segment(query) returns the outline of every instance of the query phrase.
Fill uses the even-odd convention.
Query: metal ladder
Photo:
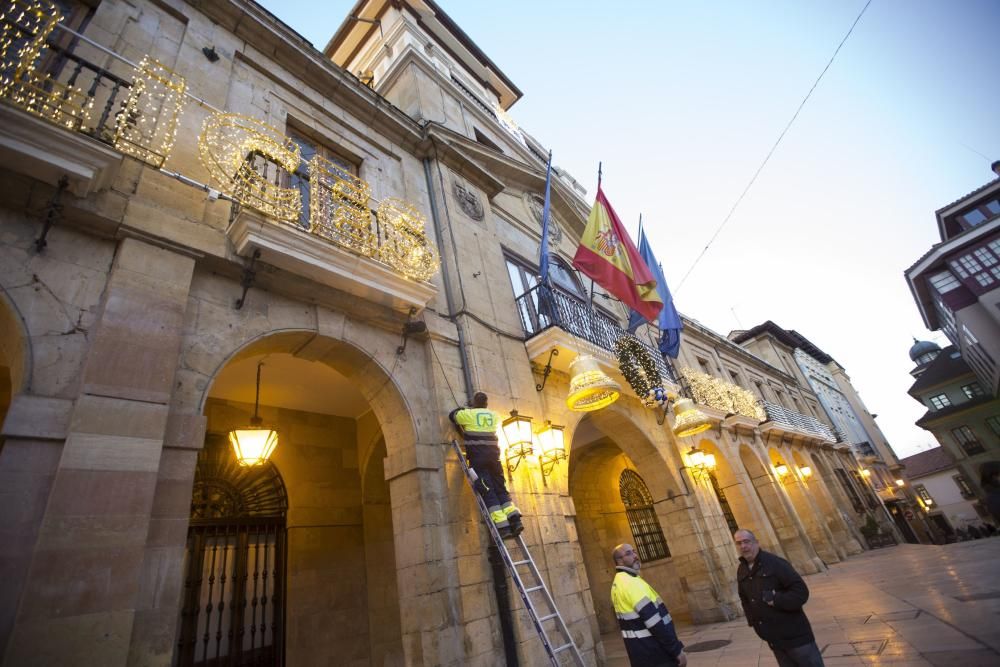
[[[488,508],[474,486],[478,476],[469,466],[465,456],[456,440],[452,440],[451,444],[457,453],[465,476],[473,493],[483,519],[510,575],[529,613],[537,633],[553,667],[560,667],[562,655],[568,653],[577,667],[585,667],[585,662],[568,629],[521,535],[514,538],[524,557],[517,560],[512,556],[491,518]],[[543,624],[549,621],[555,621],[555,631],[565,638],[566,643],[554,646],[549,634]],[[531,597],[533,593],[538,593],[550,612],[541,615]],[[527,584],[518,569],[523,566],[536,584]]]

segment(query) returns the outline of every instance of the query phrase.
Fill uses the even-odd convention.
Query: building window
[[[730,371],[730,375],[732,383],[737,386],[741,387],[742,385],[738,372],[734,371]]]
[[[966,396],[970,399],[976,398],[984,396],[984,392],[981,385],[977,382],[973,382],[969,384],[962,386],[962,390]]]
[[[973,278],[980,287],[986,287],[995,283],[1000,276],[1000,262],[995,254],[989,247],[984,246],[975,249],[970,253],[965,254],[950,262],[950,266],[963,280]]]
[[[572,270],[567,266],[557,257],[550,256],[549,273],[552,282],[555,286],[568,292],[581,299],[587,299],[586,295],[581,284]]]
[[[626,514],[633,536],[637,552],[644,563],[669,557],[670,553],[653,506],[653,499],[642,478],[634,470],[626,469],[621,474],[619,484],[621,498],[626,510]]]
[[[712,375],[710,367],[710,363],[706,360],[699,357],[697,359],[701,372],[707,375]]]
[[[932,508],[935,504],[934,500],[926,489],[923,484],[914,485],[914,491],[928,509]]]
[[[869,509],[875,509],[879,504],[871,485],[867,483],[857,470],[851,469],[850,474],[854,481],[861,490],[866,504]]]
[[[967,426],[962,426],[951,430],[952,434],[957,442],[968,456],[984,453],[985,448],[979,441],[974,432]]]
[[[929,402],[934,410],[939,410],[952,404],[946,394],[942,393],[943,394],[936,395],[929,398]]]
[[[293,127],[287,126],[286,131],[288,136],[300,149],[301,161],[297,170],[285,176],[284,186],[300,190],[301,205],[299,224],[306,229],[310,226],[310,177],[308,163],[317,155],[329,161],[334,168],[343,171],[346,176],[356,177],[358,173],[358,165],[331,148],[297,131]]]
[[[739,530],[739,526],[732,511],[724,490],[719,484],[715,472],[709,474],[712,487],[717,497],[724,517],[729,528],[731,534]]]
[[[929,278],[930,283],[938,294],[944,294],[959,287],[960,283],[950,271],[943,271],[934,275]]]
[[[970,485],[963,475],[959,474],[952,477],[952,478],[956,485],[959,489],[961,494],[964,499],[970,499],[975,497],[975,494]]]
[[[533,289],[538,285],[537,269],[530,267],[525,263],[508,256],[506,262],[516,304],[521,320],[524,331],[528,334],[535,334],[551,324],[547,316],[539,313],[538,304],[539,306],[538,290]]]
[[[986,419],[986,424],[993,432],[1000,439],[1000,416],[991,416]]]

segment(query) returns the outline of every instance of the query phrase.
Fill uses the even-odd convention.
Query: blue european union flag
[[[676,359],[679,353],[680,337],[683,324],[675,307],[660,264],[655,258],[643,228],[640,225],[638,249],[640,255],[649,268],[657,283],[657,292],[663,304],[656,323],[661,331],[659,349],[661,353],[672,358]],[[627,329],[632,332],[641,324],[646,321],[644,317],[632,309]]]

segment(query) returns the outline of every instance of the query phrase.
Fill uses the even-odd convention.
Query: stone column
[[[69,400],[22,394],[14,397],[3,425],[3,447],[0,451],[0,581],[5,582],[0,589],[0,658],[3,654],[13,628],[24,581],[29,569],[31,558],[68,431],[73,402]]]
[[[462,665],[464,657],[462,620],[459,616],[457,557],[449,536],[446,505],[451,501],[442,471],[442,445],[435,443],[417,443],[400,453],[388,455],[385,467],[385,477],[389,484],[395,547],[402,640],[405,664],[413,666]]]
[[[81,384],[19,605],[16,621],[5,655],[5,665],[126,665],[140,595],[144,561],[167,424],[168,407],[179,350],[188,292],[194,265],[193,259],[128,238],[120,243],[103,300],[103,309],[95,325]]]

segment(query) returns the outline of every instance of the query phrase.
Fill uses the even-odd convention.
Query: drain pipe
[[[447,263],[445,259],[446,246],[443,239],[432,173],[430,158],[424,157],[423,164],[431,210],[431,217],[439,252],[442,259],[442,277],[449,319],[455,323],[458,337],[459,356],[462,369],[467,397],[471,401],[473,394],[473,384],[466,346],[464,328],[453,314],[454,308]],[[507,667],[519,667],[519,664],[513,628],[513,618],[506,570],[499,550],[491,538],[488,550],[488,559],[491,566],[494,592],[496,598]]]

